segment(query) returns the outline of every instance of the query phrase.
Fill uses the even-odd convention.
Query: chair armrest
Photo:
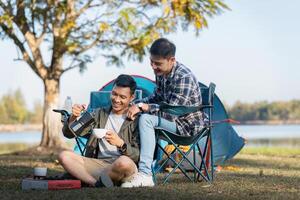
[[[58,109],[53,109],[53,111],[61,114],[61,122],[63,122],[69,118],[70,117],[70,113],[68,113],[68,111],[61,109],[62,110]]]
[[[159,104],[160,108],[160,111],[171,114],[176,116],[180,116],[184,115],[198,111],[202,111],[205,108],[210,108],[214,107],[210,105],[190,106],[174,105],[172,105],[168,104],[164,102],[163,102]]]

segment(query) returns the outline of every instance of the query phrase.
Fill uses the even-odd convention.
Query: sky
[[[232,11],[226,11],[222,14],[208,19],[209,27],[201,32],[199,38],[194,35],[192,28],[187,32],[180,31],[175,34],[163,36],[174,42],[177,47],[176,59],[191,69],[199,81],[207,85],[213,81],[216,85],[216,93],[222,101],[229,105],[233,105],[237,100],[250,103],[264,100],[269,101],[286,101],[294,99],[300,99],[300,13],[298,9],[300,5],[300,0],[281,1],[277,0],[229,0],[225,1]],[[75,70],[66,73],[61,77],[60,100],[62,106],[66,96],[71,96],[74,103],[83,103],[88,104],[90,91],[98,90],[102,86],[122,73],[143,75],[154,80],[154,76],[147,56],[142,63],[129,61],[125,63],[125,68],[118,68],[114,66],[106,66],[104,58],[100,57],[89,64],[87,70],[82,74]],[[43,83],[24,62],[14,61],[17,56],[16,48],[10,40],[0,41],[0,96],[19,88],[23,93],[28,107],[32,108],[35,101],[43,101]]]

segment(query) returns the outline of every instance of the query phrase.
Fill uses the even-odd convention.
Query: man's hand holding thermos
[[[70,118],[69,117],[69,122],[72,122],[77,119],[77,117],[81,116],[81,113],[86,110],[86,105],[84,104],[74,104],[72,107],[72,114]]]

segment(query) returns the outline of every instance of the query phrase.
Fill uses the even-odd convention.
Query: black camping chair
[[[174,167],[163,179],[163,184],[167,182],[172,174],[178,169],[190,180],[194,182],[200,181],[200,176],[206,181],[211,183],[213,180],[213,153],[212,148],[207,147],[209,146],[212,147],[212,138],[211,140],[212,124],[213,100],[215,88],[215,84],[210,82],[209,88],[201,88],[202,96],[207,96],[208,98],[202,100],[202,105],[193,107],[181,106],[172,106],[164,103],[160,105],[159,123],[160,125],[161,115],[162,112],[169,113],[173,115],[180,116],[200,110],[204,112],[208,115],[208,120],[205,124],[203,128],[196,135],[188,136],[183,136],[173,133],[167,131],[159,127],[159,125],[155,128],[155,132],[157,141],[157,150],[161,150],[168,159],[157,161],[154,162],[161,163],[159,167],[155,169],[152,167],[153,178],[155,183],[157,183],[157,179],[156,177],[157,173],[161,171],[164,167],[170,161],[174,163]],[[168,144],[174,145],[174,149],[170,154],[165,150],[159,141],[161,139],[167,141]],[[190,164],[194,172],[194,177],[192,178],[182,166],[183,162],[186,162]],[[188,145],[191,147],[186,152],[182,151],[180,147],[182,145]],[[201,139],[205,140],[205,145],[201,149],[199,142]],[[183,157],[179,160],[174,159],[175,154],[181,155]],[[196,153],[198,158],[200,157],[200,161],[196,161]],[[190,158],[190,154],[193,154],[192,159]]]

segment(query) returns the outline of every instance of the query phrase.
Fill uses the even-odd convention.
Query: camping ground
[[[0,155],[0,193],[1,199],[106,199],[206,199],[299,199],[300,195],[300,149],[274,148],[245,148],[233,159],[226,163],[216,174],[214,183],[210,185],[204,182],[196,183],[191,183],[181,174],[177,174],[171,179],[169,184],[161,185],[151,188],[143,188],[125,189],[116,187],[108,189],[106,188],[83,188],[79,190],[69,190],[47,191],[42,190],[30,191],[21,191],[21,178],[31,174],[34,166],[44,166],[48,168],[48,175],[54,175],[63,172],[62,168],[56,161],[57,157],[55,151],[49,151],[46,153],[38,153],[35,151],[21,151]]]

